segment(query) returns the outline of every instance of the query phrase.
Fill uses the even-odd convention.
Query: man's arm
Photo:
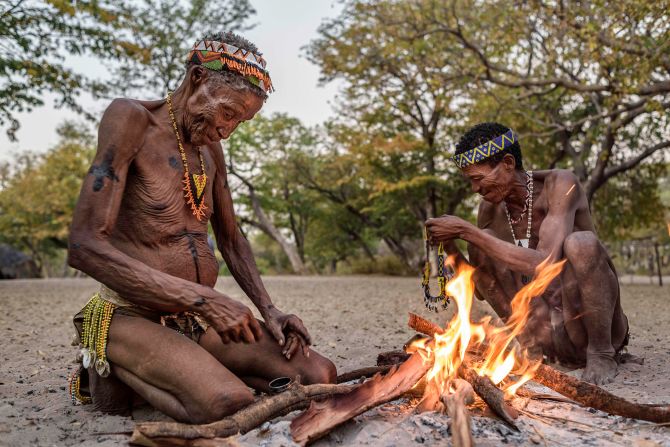
[[[231,194],[228,186],[226,166],[221,145],[217,144],[209,146],[216,165],[216,177],[214,181],[214,208],[211,221],[218,247],[231,273],[242,289],[258,309],[266,323],[267,327],[280,344],[284,346],[286,332],[292,331],[301,337],[304,348],[311,343],[311,339],[301,320],[297,316],[284,314],[275,307],[263,284],[249,243],[239,230],[237,223]]]
[[[191,310],[203,313],[217,331],[222,333],[246,323],[247,318],[238,303],[208,287],[163,273],[125,254],[112,245],[109,238],[114,229],[123,196],[129,167],[143,143],[144,131],[149,123],[149,116],[133,102],[126,100],[114,100],[106,111],[100,123],[98,138],[98,150],[92,166],[83,183],[79,199],[74,213],[69,242],[68,261],[70,265],[108,286],[136,304],[161,311],[172,312]],[[245,308],[249,318],[255,323],[249,310]]]
[[[546,259],[554,263],[563,257],[563,241],[573,231],[575,215],[583,194],[578,179],[571,173],[567,171],[558,171],[554,180],[544,185],[548,188],[548,212],[540,227],[538,244],[535,250],[514,245],[503,241],[474,227],[465,229],[464,238],[486,252],[491,257],[510,266],[512,270],[528,274],[534,273],[536,267]]]
[[[482,201],[479,206],[477,217],[477,226],[481,229],[485,229],[489,227],[493,219],[494,210],[494,206],[488,202]],[[455,264],[466,263],[467,265],[471,265],[469,261],[457,246],[455,240],[451,239],[444,242],[445,249],[448,255],[455,256]]]
[[[435,240],[461,238],[472,244],[497,261],[506,264],[514,271],[526,274],[533,274],[537,266],[548,258],[552,262],[561,259],[563,242],[573,229],[575,215],[583,195],[580,185],[575,176],[567,171],[559,171],[552,183],[548,181],[545,185],[548,190],[548,213],[541,225],[539,233],[539,241],[536,249],[520,247],[497,238],[466,222],[461,219],[451,216],[442,222],[432,224],[433,228],[432,234]]]

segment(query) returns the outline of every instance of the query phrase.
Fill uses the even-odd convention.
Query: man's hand
[[[221,337],[223,343],[236,342],[252,343],[258,340],[262,337],[262,330],[260,325],[248,307],[232,299],[223,297],[218,299],[208,300],[203,306],[203,314],[208,321]]]
[[[304,356],[309,357],[309,347],[311,344],[311,338],[301,319],[293,314],[285,314],[273,306],[269,311],[265,312],[263,316],[268,329],[278,342],[283,348],[282,353],[287,359],[291,358],[299,348],[302,348]]]
[[[440,217],[428,219],[425,223],[429,242],[433,245],[450,240],[463,238],[463,233],[466,227],[472,224],[456,216],[445,215]]]

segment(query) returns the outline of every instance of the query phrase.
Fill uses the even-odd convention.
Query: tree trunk
[[[287,239],[277,228],[266,215],[261,206],[259,201],[252,188],[249,188],[249,195],[251,202],[253,211],[257,221],[257,227],[266,234],[278,243],[288,258],[293,271],[298,274],[304,274],[308,272],[298,252],[296,246]]]

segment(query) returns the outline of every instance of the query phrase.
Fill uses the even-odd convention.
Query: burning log
[[[583,405],[612,414],[653,422],[670,422],[670,405],[654,406],[633,403],[610,393],[597,386],[563,373],[545,364],[539,366],[532,380],[545,386]],[[409,324],[414,330],[423,329],[425,334],[431,336],[442,331],[437,325],[417,315],[411,314]],[[474,383],[470,382],[479,396],[483,395]],[[496,412],[504,419],[507,418]],[[479,377],[476,373],[472,372],[475,376]]]
[[[471,429],[471,419],[466,406],[474,402],[474,391],[472,386],[467,381],[460,379],[456,379],[451,382],[455,392],[442,394],[441,399],[451,420],[451,430],[452,442],[454,447],[470,447],[474,445]]]
[[[418,413],[436,411],[444,413],[445,409],[441,400],[441,393],[436,382],[426,380],[421,397],[421,399],[415,410]]]
[[[459,368],[458,373],[460,377],[470,383],[475,392],[484,400],[494,413],[514,429],[519,430],[513,421],[518,417],[518,413],[509,405],[504,400],[504,395],[502,391],[494,385],[488,377],[480,376],[465,363],[462,363]],[[424,334],[433,337],[437,334],[443,333],[443,329],[437,325],[415,314],[410,313],[408,324],[411,328]],[[422,411],[429,411],[436,406],[434,393],[430,393],[428,387],[426,394],[419,406]]]
[[[265,422],[293,411],[306,408],[312,400],[350,392],[356,385],[336,385],[326,384],[305,386],[295,383],[285,392],[259,400],[249,406],[226,418],[209,424],[194,425],[172,422],[150,422],[137,424],[133,432],[130,442],[132,444],[148,446],[199,446],[210,445],[225,438],[239,433],[243,434],[255,428]]]
[[[470,383],[475,391],[496,415],[497,415],[510,426],[516,430],[519,430],[514,421],[518,416],[518,412],[512,407],[504,401],[504,394],[499,388],[494,385],[488,377],[480,376],[473,370],[464,363],[459,368],[458,372],[460,377]]]
[[[411,388],[424,376],[431,365],[425,362],[419,353],[415,353],[406,361],[397,368],[392,369],[386,376],[377,376],[361,385],[348,394],[336,396],[322,402],[313,402],[307,410],[292,421],[291,426],[291,433],[294,440],[302,445],[320,438],[342,423],[376,406],[396,399]]]

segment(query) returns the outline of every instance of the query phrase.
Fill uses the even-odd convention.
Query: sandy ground
[[[0,281],[0,445],[15,446],[90,445],[113,446],[126,445],[128,437],[122,433],[131,431],[135,420],[166,419],[155,411],[138,410],[131,417],[109,416],[91,411],[87,406],[72,406],[67,395],[66,377],[74,367],[75,348],[70,346],[72,330],[70,318],[97,289],[93,280],[65,280]],[[375,364],[377,352],[399,348],[412,334],[405,324],[408,310],[429,315],[423,308],[417,280],[409,278],[369,277],[267,277],[265,282],[278,307],[294,312],[303,318],[315,341],[315,349],[332,359],[340,372]],[[519,423],[521,431],[516,434],[495,419],[475,417],[473,430],[478,445],[597,445],[670,446],[670,429],[612,416],[568,404],[516,399],[513,404],[543,418],[522,416]],[[632,364],[622,365],[614,383],[605,387],[611,392],[642,403],[670,402],[670,329],[670,286],[624,285],[622,289],[623,306],[630,319],[632,336],[629,352],[647,359],[643,366]],[[434,413],[412,414],[412,403],[401,400],[371,411],[337,429],[316,445],[446,445],[449,434],[449,418]],[[292,444],[288,435],[288,419],[276,421],[235,440],[241,445],[279,446]],[[217,288],[248,302],[231,278],[220,278]],[[491,309],[479,301],[472,314],[476,319]],[[443,324],[451,312],[429,316]]]

